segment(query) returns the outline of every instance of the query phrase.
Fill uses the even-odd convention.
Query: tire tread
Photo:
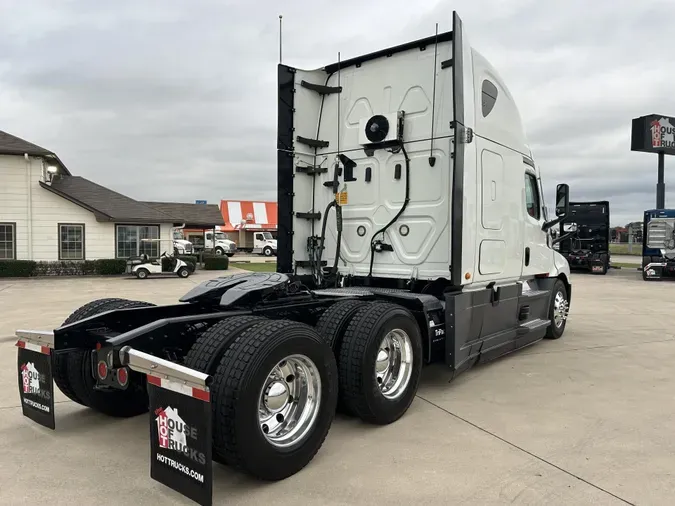
[[[349,411],[364,421],[377,424],[384,423],[378,413],[374,412],[364,394],[363,371],[364,359],[376,329],[381,323],[386,314],[393,311],[408,311],[400,305],[378,301],[358,310],[351,320],[344,334],[338,362],[339,372],[339,386],[342,401]],[[419,375],[411,377],[409,388],[416,388],[419,381]],[[410,314],[410,318],[414,321],[414,317]]]
[[[286,320],[270,320],[270,321],[250,327],[239,335],[225,352],[214,377],[213,389],[217,405],[216,418],[217,430],[214,430],[214,446],[222,458],[233,467],[246,470],[250,474],[262,479],[270,479],[257,473],[255,469],[245,468],[240,441],[236,430],[237,410],[237,403],[242,391],[246,389],[249,371],[256,368],[261,349],[268,343],[274,341],[277,347],[287,340],[296,337],[298,330],[303,330],[306,336],[314,339],[323,345],[327,344],[312,327],[302,323]],[[332,422],[332,418],[309,460],[313,459],[325,440]],[[328,380],[335,381],[335,377]]]

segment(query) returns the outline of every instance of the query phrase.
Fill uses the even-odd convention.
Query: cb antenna
[[[436,23],[435,28],[434,62],[433,73],[433,85],[432,106],[431,129],[431,143],[429,161],[430,166],[433,167],[435,164],[436,159],[433,155],[434,136],[435,116],[435,109],[436,87],[437,65],[437,57],[438,35],[438,23]]]
[[[279,62],[281,65],[282,61],[282,15],[279,15]]]

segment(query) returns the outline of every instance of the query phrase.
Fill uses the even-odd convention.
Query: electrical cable
[[[319,256],[319,262],[317,266],[316,261],[317,250],[308,244],[308,252],[311,274],[317,284],[320,282],[316,281],[321,279],[320,251],[318,252]],[[320,130],[325,100],[325,95],[322,95],[320,108],[318,118],[316,139],[320,139]],[[312,211],[313,213],[315,208],[316,188],[316,176],[314,176],[312,183]],[[317,148],[314,148],[313,167],[316,168],[317,152]],[[326,78],[324,85],[327,86],[329,81],[333,74],[332,71]],[[311,230],[311,236],[314,237],[314,224],[312,221]]]
[[[381,229],[374,233],[371,240],[371,252],[370,265],[368,277],[372,277],[372,273],[374,261],[374,254],[378,243],[375,239],[380,233],[384,235],[385,231],[393,224],[397,221],[407,207],[409,202],[410,182],[410,160],[406,151],[403,141],[400,141],[400,147],[405,159],[406,171],[405,199],[401,208],[391,221]]]

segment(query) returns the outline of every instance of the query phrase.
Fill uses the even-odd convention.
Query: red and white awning
[[[277,230],[277,202],[253,201],[228,201],[222,200],[220,206],[221,213],[226,226],[220,228],[222,231],[229,232],[237,231],[241,229],[262,230]]]

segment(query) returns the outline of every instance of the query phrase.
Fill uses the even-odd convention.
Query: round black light
[[[357,234],[361,237],[363,237],[364,236],[366,232],[366,228],[362,225],[357,228]]]
[[[399,231],[402,236],[407,236],[409,233],[409,227],[406,225],[402,225],[399,227]]]
[[[389,131],[389,123],[386,117],[380,115],[376,115],[371,117],[366,124],[365,129],[366,136],[372,143],[382,142],[386,137]]]

